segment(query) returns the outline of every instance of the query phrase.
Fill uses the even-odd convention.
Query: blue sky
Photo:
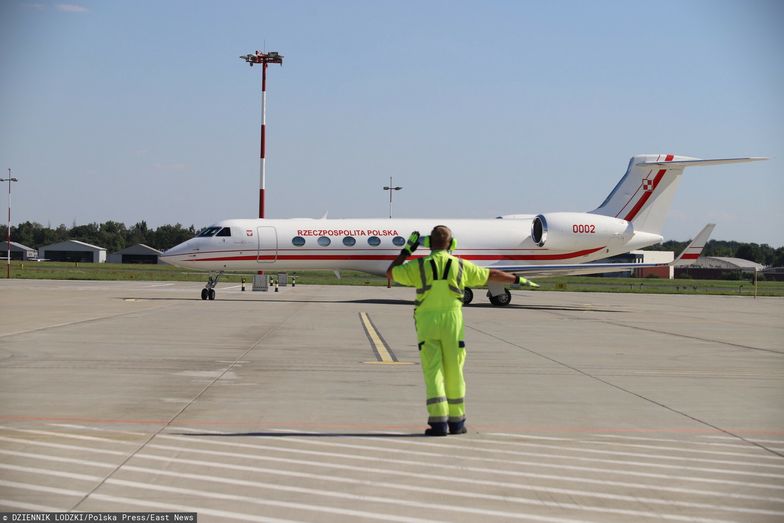
[[[699,157],[770,156],[769,162],[687,170],[664,230],[666,239],[688,239],[710,220],[718,223],[714,238],[784,245],[784,35],[784,3],[775,1],[423,1],[235,1],[213,2],[147,1],[68,3],[6,0],[0,4],[0,166],[21,179],[13,188],[13,220],[56,225],[110,220],[203,226],[220,219],[257,216],[260,69],[240,62],[239,55],[265,48],[285,55],[285,65],[271,67],[268,82],[268,217],[386,217],[388,177],[405,189],[395,194],[395,217],[492,217],[502,214],[594,209],[622,176],[630,156],[637,153],[670,153]]]

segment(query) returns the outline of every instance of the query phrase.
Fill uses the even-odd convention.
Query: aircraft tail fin
[[[700,256],[712,233],[715,227],[715,224],[707,224],[692,240],[680,254],[671,264],[676,267],[680,267],[693,264]]]
[[[632,157],[625,174],[602,204],[590,213],[620,218],[633,223],[635,230],[655,234],[660,234],[683,170],[687,167],[737,163],[763,160],[767,158],[752,157],[705,160],[670,154],[660,155],[640,155]]]

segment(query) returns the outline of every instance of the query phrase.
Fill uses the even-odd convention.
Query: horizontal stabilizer
[[[769,158],[763,157],[743,157],[741,158],[713,159],[687,159],[668,161],[647,161],[636,163],[639,166],[657,166],[671,169],[676,168],[681,168],[693,166],[702,166],[750,162],[766,160]]]

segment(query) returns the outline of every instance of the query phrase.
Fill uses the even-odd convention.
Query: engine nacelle
[[[621,219],[588,213],[560,212],[537,215],[533,220],[531,230],[531,238],[538,246],[556,250],[568,250],[613,245],[624,242],[634,235],[633,226],[628,222]]]

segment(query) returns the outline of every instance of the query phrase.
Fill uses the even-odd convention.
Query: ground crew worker
[[[484,268],[449,254],[455,247],[456,243],[449,228],[438,224],[425,241],[425,245],[430,247],[431,255],[404,263],[419,245],[420,233],[416,231],[412,233],[400,254],[390,265],[386,272],[387,277],[401,284],[416,287],[415,324],[426,391],[429,429],[424,432],[429,436],[442,436],[465,433],[465,384],[463,374],[465,358],[464,328],[462,314],[463,288],[484,286],[490,281],[511,284],[524,284],[537,285],[521,277],[498,270]]]

